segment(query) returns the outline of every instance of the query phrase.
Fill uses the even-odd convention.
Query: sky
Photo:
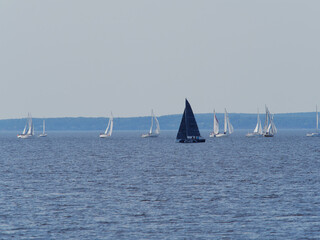
[[[315,111],[316,104],[320,105],[319,93],[320,85],[320,1],[304,0],[191,0],[116,0],[112,1],[102,0],[85,1],[81,0],[0,0],[0,119],[23,118],[30,112],[33,117],[109,117],[111,110],[115,117],[149,116],[152,108],[156,115],[181,114],[184,108],[184,98],[188,99],[195,113],[223,112],[225,107],[230,113],[256,113],[258,107],[262,113],[266,104],[272,113],[303,112]]]

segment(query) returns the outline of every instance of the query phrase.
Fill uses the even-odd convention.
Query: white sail
[[[111,112],[111,121],[109,133],[109,136],[111,136],[113,131],[113,116]]]
[[[216,116],[215,109],[214,112],[214,124],[212,125],[214,125],[213,129],[213,133],[216,134],[220,133],[219,132],[219,124],[218,120]]]
[[[227,124],[226,123],[227,127],[225,127],[225,133],[226,133],[228,129],[228,133],[231,134],[233,133],[234,129],[230,121],[229,116],[225,108],[225,119],[227,120],[225,120]]]
[[[104,133],[102,133],[98,136],[101,138],[106,138],[111,136],[113,131],[113,116],[111,111],[111,117],[109,119],[107,127]]]
[[[25,135],[27,131],[27,128],[28,124],[27,122],[22,133],[22,135]]]
[[[224,134],[228,133],[227,132],[227,112],[225,108],[224,121]]]
[[[108,133],[111,122],[111,118],[109,118],[108,124],[104,133],[105,134],[107,134]]]
[[[149,132],[149,134],[152,134],[153,126],[153,122],[154,114],[152,109],[151,114],[151,126]]]
[[[255,128],[253,132],[254,133],[259,133],[260,128],[259,130],[260,127],[261,129],[261,123],[259,115],[259,111],[258,109],[257,122],[257,123]]]
[[[154,116],[154,119],[156,123],[156,128],[155,133],[158,134],[160,133],[160,125],[158,119],[157,120],[156,116]]]
[[[227,121],[228,123],[228,130],[229,134],[232,134],[234,130],[234,129],[231,123],[230,122],[229,116]]]
[[[263,132],[266,133],[267,133],[267,131],[269,124],[269,111],[266,105],[265,107],[266,111],[266,115],[264,127]]]
[[[267,137],[271,137],[275,134],[277,133],[277,129],[274,123],[274,115],[270,113],[267,107],[266,108],[266,123],[268,123],[267,129],[264,129],[263,134],[263,135]]]
[[[262,135],[262,132],[263,134],[260,118],[259,120],[259,125],[258,130],[258,134]]]
[[[32,118],[30,114],[27,115],[29,115],[28,126],[28,130],[27,134],[30,135],[34,135],[33,125],[32,120]]]
[[[111,112],[111,117],[109,119],[107,127],[105,131],[105,134],[109,136],[113,135],[112,134],[113,128],[113,116]]]

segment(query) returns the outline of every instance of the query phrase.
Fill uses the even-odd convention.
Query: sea
[[[98,132],[48,132],[47,138],[17,139],[15,132],[0,132],[0,239],[225,239],[320,239],[320,138],[305,137],[307,130],[280,130],[274,138],[245,138],[246,131],[237,131],[225,138],[208,138],[209,131],[200,131],[207,141],[203,143],[193,144],[185,144],[175,143],[176,131],[162,131],[158,138],[140,138],[142,132],[132,131],[115,131],[111,138],[100,140]]]

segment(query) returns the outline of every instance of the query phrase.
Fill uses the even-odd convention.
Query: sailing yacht
[[[263,134],[262,129],[261,122],[259,114],[259,110],[258,109],[257,119],[257,123],[255,128],[253,132],[251,133],[249,133],[245,136],[249,137],[262,136]]]
[[[219,122],[216,116],[215,110],[212,112],[214,113],[213,128],[213,132],[211,132],[209,136],[212,137],[214,137],[218,135],[219,133]]]
[[[320,137],[318,126],[319,124],[319,119],[317,107],[316,105],[316,132],[306,134],[306,136],[311,137]]]
[[[274,123],[273,118],[274,120],[274,115],[270,113],[267,107],[268,106],[265,106],[266,110],[266,116],[265,123],[263,131],[263,136],[266,137],[272,137],[277,133],[277,129]]]
[[[22,133],[17,135],[17,138],[23,138],[21,139],[29,138],[34,136],[34,126],[32,120],[31,114],[29,112],[28,114],[28,118],[24,129]]]
[[[185,99],[185,106],[184,113],[183,113],[179,129],[177,134],[176,141],[176,142],[181,143],[196,143],[205,142],[205,139],[201,137],[192,109],[187,99]]]
[[[109,121],[106,129],[105,132],[100,134],[99,137],[102,138],[106,138],[111,137],[113,129],[113,116],[111,112],[111,118],[110,116]]]
[[[158,137],[160,133],[160,127],[159,122],[155,115],[154,114],[152,109],[151,114],[151,126],[149,132],[146,134],[142,134],[141,136],[142,138],[153,137]],[[153,130],[154,126],[154,121],[156,126],[155,129],[156,130]]]
[[[45,132],[45,120],[43,120],[43,130],[42,134],[39,135],[39,137],[46,137],[47,135]]]
[[[210,133],[210,137],[221,137],[228,136],[228,135],[233,133],[234,130],[232,124],[231,125],[230,120],[227,112],[225,108],[224,121],[224,132],[222,133],[219,132],[219,124],[217,119],[214,112],[214,124],[213,131],[214,132]]]

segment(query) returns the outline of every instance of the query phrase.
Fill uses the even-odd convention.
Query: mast
[[[45,134],[45,120],[43,120],[43,134]]]

